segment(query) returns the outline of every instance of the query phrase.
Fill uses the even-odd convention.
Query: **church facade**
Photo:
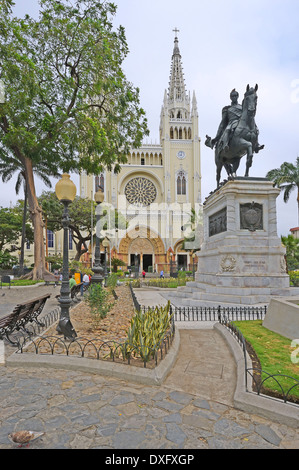
[[[198,113],[196,96],[187,92],[184,78],[182,60],[178,39],[176,34],[172,53],[169,87],[165,90],[160,119],[160,144],[145,144],[137,149],[132,149],[127,157],[127,163],[122,165],[120,173],[104,172],[98,176],[93,176],[82,173],[80,177],[80,196],[92,198],[100,186],[105,196],[103,207],[110,207],[118,210],[126,221],[126,226],[121,228],[106,223],[106,230],[101,230],[101,238],[105,236],[109,241],[109,255],[123,260],[127,266],[134,266],[137,258],[140,271],[168,271],[172,262],[179,268],[192,270],[192,252],[184,250],[183,242],[190,225],[192,209],[197,211],[201,204],[201,173],[200,140],[198,128]],[[101,246],[101,252],[105,251]]]

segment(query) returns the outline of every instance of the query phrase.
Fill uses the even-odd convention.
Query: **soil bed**
[[[104,360],[109,360],[120,363],[128,363],[128,359],[124,359],[122,355],[121,345],[127,340],[127,334],[131,321],[135,314],[134,306],[131,294],[128,286],[122,285],[115,288],[117,299],[114,298],[112,294],[108,301],[113,303],[111,310],[107,313],[106,317],[100,320],[96,323],[86,302],[83,300],[71,309],[70,316],[72,324],[77,334],[77,338],[73,343],[65,340],[63,336],[56,331],[57,321],[39,337],[34,339],[33,343],[24,348],[24,352],[29,353],[36,352],[36,347],[38,350],[38,354],[72,355],[88,358],[92,358]],[[130,361],[131,365],[144,367],[144,362],[140,357],[136,357],[132,354]],[[151,360],[146,363],[146,368],[154,368],[156,365],[154,360]],[[113,356],[111,353],[112,349],[114,352]]]

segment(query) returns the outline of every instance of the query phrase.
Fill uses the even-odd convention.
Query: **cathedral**
[[[101,188],[105,197],[103,206],[114,208],[121,214],[126,223],[122,228],[106,224],[106,230],[101,230],[101,238],[106,237],[109,242],[110,257],[116,257],[124,261],[127,267],[134,266],[137,260],[140,271],[152,272],[169,271],[171,262],[179,269],[192,270],[192,251],[184,250],[184,237],[188,236],[192,211],[201,207],[201,176],[200,143],[198,128],[198,111],[195,93],[187,92],[183,71],[182,61],[176,29],[172,55],[169,87],[165,91],[161,110],[159,136],[160,134],[160,144],[143,144],[141,148],[131,150],[119,173],[105,172],[98,176],[93,176],[82,173],[80,177],[80,197],[93,198],[96,191]],[[101,252],[105,252],[102,245]]]

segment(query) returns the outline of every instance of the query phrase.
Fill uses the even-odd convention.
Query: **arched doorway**
[[[164,244],[160,237],[149,228],[145,227],[136,227],[136,229],[131,231],[121,240],[119,248],[119,253],[123,260],[127,260],[127,264],[131,266],[135,266],[135,259],[137,255],[140,270],[144,270],[147,272],[160,270],[160,265],[166,263],[166,257]]]

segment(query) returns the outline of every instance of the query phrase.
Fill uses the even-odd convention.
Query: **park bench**
[[[9,289],[11,286],[11,277],[8,275],[4,275],[2,276],[1,277],[1,289],[2,287],[2,283],[7,284],[9,284]]]
[[[77,301],[79,300],[77,296],[80,294],[81,296],[81,287],[83,284],[84,283],[80,283],[75,285],[71,288],[70,294],[72,301]],[[84,291],[84,288],[83,289]]]
[[[58,285],[59,281],[59,277],[55,275],[47,274],[45,274],[43,280],[44,280],[46,285],[50,285],[51,283],[55,285]]]
[[[10,335],[20,330],[24,330],[27,334],[31,334],[26,329],[26,324],[34,322],[41,326],[46,326],[36,318],[41,314],[47,300],[52,294],[46,294],[46,295],[21,303],[16,306],[11,313],[5,316],[0,318],[0,336],[1,340],[5,336],[8,341],[15,346],[19,344],[11,340]]]
[[[81,293],[81,287],[83,284],[83,292],[85,292],[88,288],[89,286],[82,283],[80,283],[73,286],[70,291],[70,295],[72,302],[79,301],[80,299],[79,294],[82,298]],[[58,299],[60,298],[60,294],[55,297]]]

